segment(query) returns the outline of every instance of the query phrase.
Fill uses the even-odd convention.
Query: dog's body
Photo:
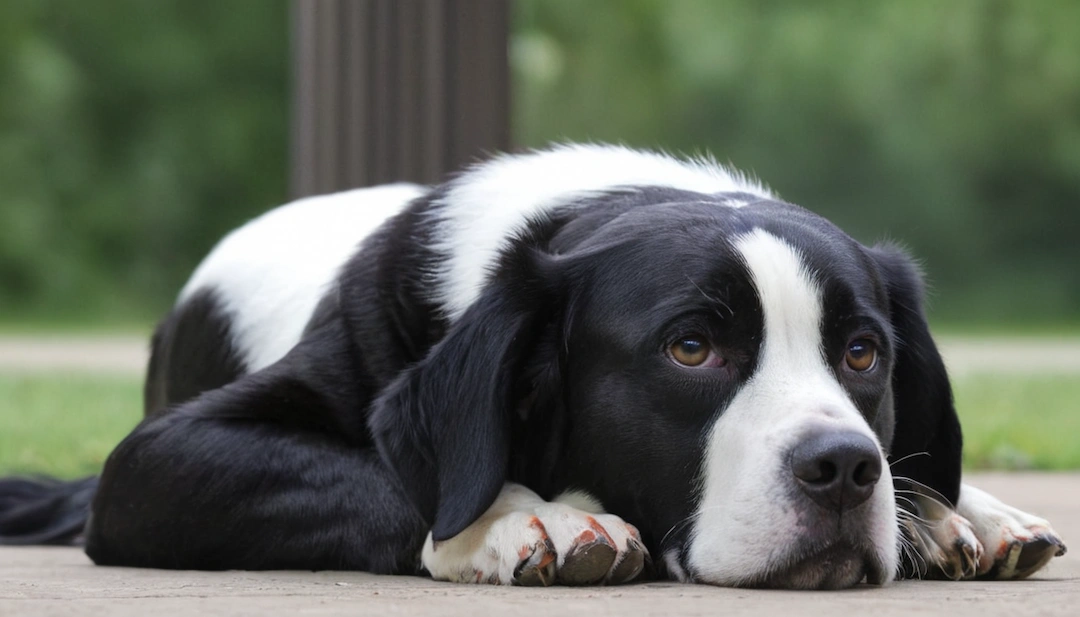
[[[725,585],[833,588],[909,575],[1026,577],[1064,548],[1047,524],[960,483],[961,436],[944,367],[926,327],[918,272],[895,248],[865,248],[825,221],[716,164],[601,146],[567,146],[480,164],[440,188],[394,185],[304,200],[268,213],[228,236],[200,266],[155,336],[146,390],[147,419],[109,456],[85,535],[87,552],[97,563],[174,568],[344,568],[386,572],[429,572],[439,579],[524,584],[623,582],[646,570],[682,580]]]

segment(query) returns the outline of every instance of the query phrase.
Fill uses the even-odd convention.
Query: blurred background
[[[897,240],[921,259],[932,285],[932,319],[939,332],[1005,336],[1033,332],[1052,339],[1076,336],[1080,315],[1080,2],[997,0],[878,2],[854,0],[514,0],[509,11],[510,141],[512,147],[539,147],[553,140],[609,141],[687,153],[708,152],[760,177],[787,199],[826,215],[863,242]],[[294,15],[287,0],[99,0],[5,0],[0,6],[0,333],[121,332],[144,338],[194,266],[224,232],[290,197],[291,97],[297,84],[289,56]],[[49,422],[11,409],[70,408],[103,380],[85,378],[75,386],[57,387],[55,377],[0,376],[0,436],[5,415],[38,425]],[[1080,451],[1063,463],[1046,462],[1024,449],[1007,423],[992,428],[993,440],[975,464],[1029,466],[1080,465]],[[1076,422],[1077,381],[1073,373],[1053,384],[1062,421]],[[960,386],[989,399],[970,403],[973,414],[1010,398],[986,393],[1001,377],[983,376]],[[1044,395],[1048,383],[1035,376],[1009,385],[1018,402]],[[138,386],[137,373],[100,397],[110,409]],[[15,457],[13,467],[51,466],[49,451]],[[1080,364],[1073,348],[1054,350],[1049,366]],[[117,424],[127,426],[138,413],[137,390],[131,397]],[[102,454],[94,453],[60,472],[92,469]],[[1005,352],[1002,373],[1019,356]],[[1024,356],[1047,360],[1045,347]],[[482,13],[486,0],[464,1]],[[1006,402],[1006,413],[1027,413]]]
[[[904,3],[687,0],[516,0],[511,14],[511,144],[538,147],[552,140],[604,140],[691,153],[706,151],[760,176],[786,198],[829,216],[865,243],[887,238],[902,242],[922,259],[934,285],[935,319],[954,326],[1076,325],[1080,315],[1080,3],[1009,0]],[[150,321],[169,305],[187,273],[223,232],[288,198],[290,8],[283,0],[104,1],[10,0],[0,5],[0,321]]]

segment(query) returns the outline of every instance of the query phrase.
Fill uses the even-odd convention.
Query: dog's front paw
[[[1053,557],[1065,554],[1066,550],[1065,544],[1046,520],[1007,505],[985,492],[964,484],[958,508],[971,522],[975,534],[985,549],[978,565],[978,577],[990,579],[1020,579],[1031,575],[1046,565]]]
[[[536,509],[537,514],[545,526],[557,552],[557,582],[567,585],[585,585],[603,583],[618,584],[634,580],[643,570],[648,554],[636,528],[616,516],[608,514],[592,514],[561,503],[548,503]]]
[[[924,506],[920,509],[923,516],[901,516],[912,553],[907,561],[909,570],[907,576],[961,580],[973,578],[976,574],[984,554],[983,546],[977,537],[971,524],[967,519],[952,511],[935,512],[938,508]]]
[[[569,585],[618,584],[634,580],[643,570],[649,556],[636,529],[617,516],[588,512],[563,503],[545,502],[523,486],[508,484],[488,512],[460,534],[447,540],[435,543],[429,533],[422,552],[422,563],[434,579],[456,582],[545,586],[557,583]]]
[[[423,565],[434,579],[466,583],[549,585],[555,581],[557,553],[543,523],[536,516],[523,512],[510,512],[489,520],[481,519],[454,538],[436,544],[429,533],[422,552]]]

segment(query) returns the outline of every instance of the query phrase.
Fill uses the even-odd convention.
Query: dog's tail
[[[84,529],[89,516],[91,501],[98,484],[98,477],[93,476],[72,481],[62,481],[49,478],[0,478],[0,545],[66,545],[81,544]]]

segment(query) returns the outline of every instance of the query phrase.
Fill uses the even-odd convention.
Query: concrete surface
[[[8,334],[0,336],[0,372],[11,374],[32,374],[45,372],[68,371],[123,375],[141,376],[145,370],[149,349],[149,335],[19,335]],[[977,373],[1001,373],[1080,374],[1080,337],[997,337],[949,336],[938,340],[949,371],[955,376]]]
[[[11,374],[37,374],[49,372],[74,372],[141,376],[145,370],[149,352],[149,335],[73,335],[67,334],[45,335],[17,335],[7,334],[0,337],[0,373]]]
[[[953,377],[977,373],[1003,373],[1014,374],[1067,375],[1080,373],[1080,339],[1073,337],[1005,337],[948,336],[938,338],[940,350],[950,373]]]
[[[664,582],[605,588],[511,588],[446,584],[413,577],[389,577],[350,572],[188,572],[94,567],[77,548],[0,548],[0,617],[51,615],[80,616],[102,615],[163,617],[167,615],[580,615],[752,615],[891,616],[934,615],[994,617],[1028,615],[1074,617],[1080,614],[1080,473],[1062,474],[972,474],[967,480],[1019,507],[1048,518],[1072,549],[1030,580],[1015,582],[970,582],[904,581],[882,588],[865,586],[841,592],[794,592],[724,589]]]

